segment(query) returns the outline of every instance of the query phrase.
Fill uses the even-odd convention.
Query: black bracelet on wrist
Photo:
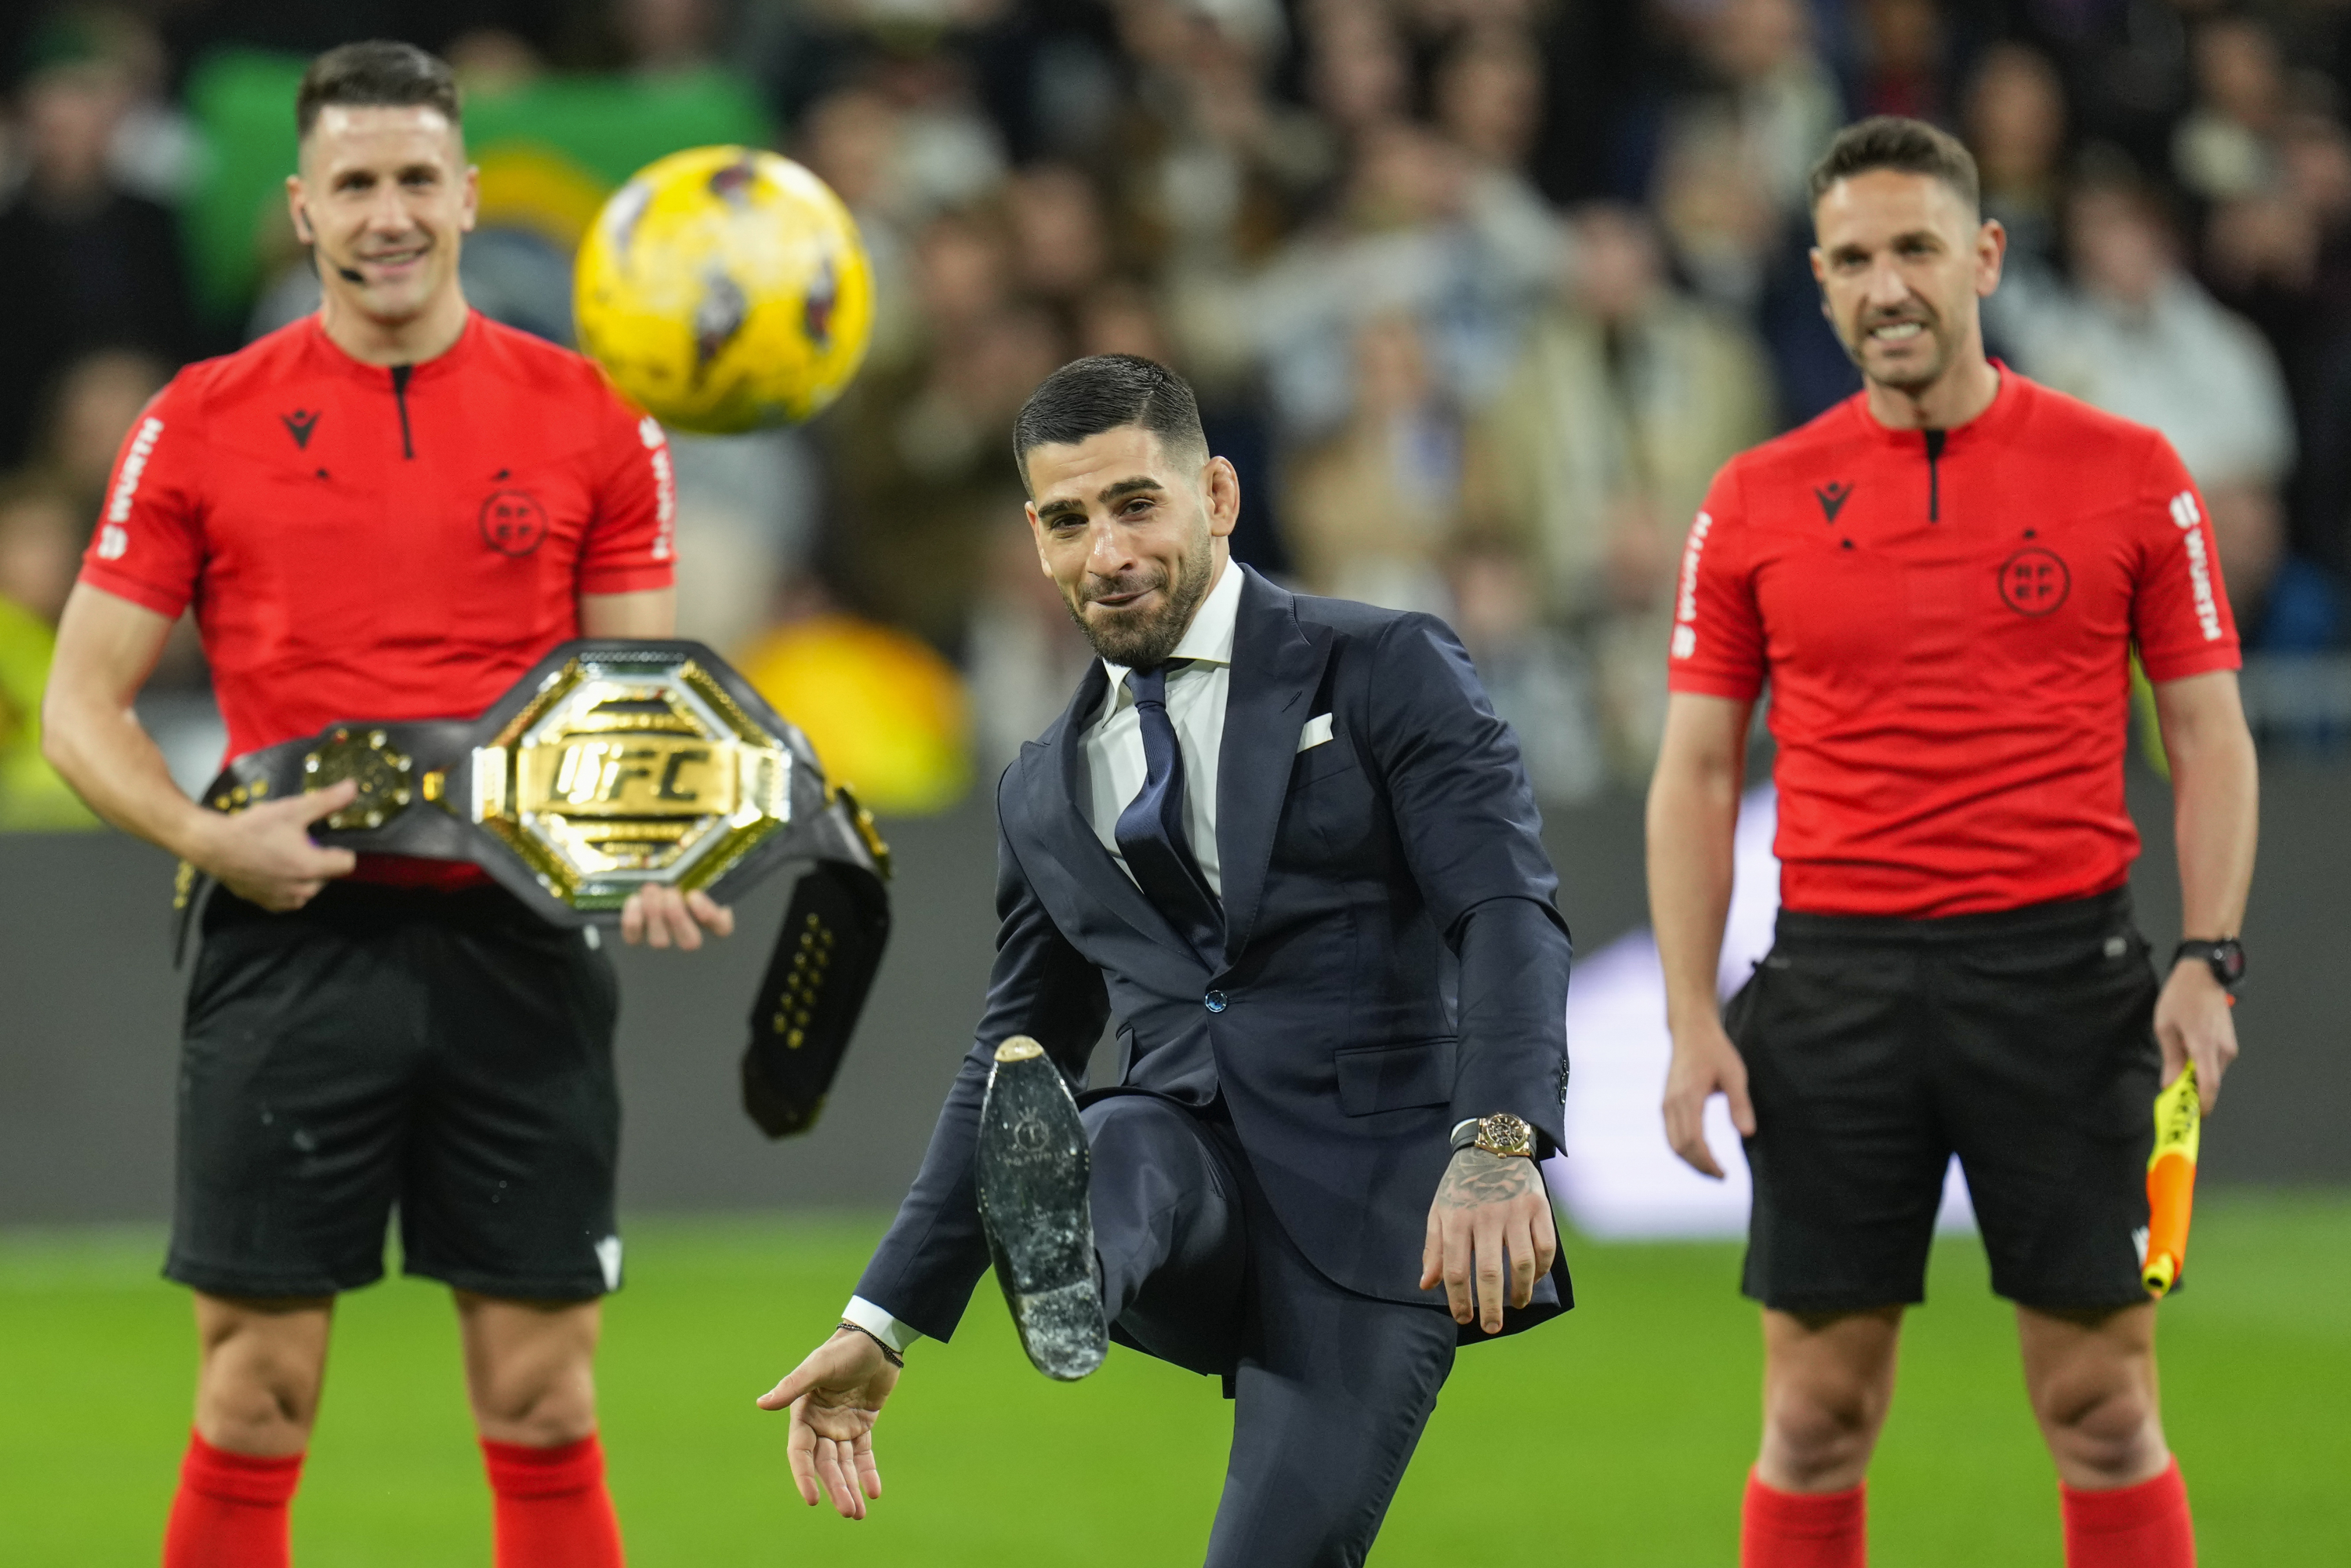
[[[881,1350],[886,1360],[892,1366],[903,1369],[905,1364],[902,1354],[893,1349],[876,1333],[858,1323],[843,1319],[839,1325],[840,1329],[854,1331],[872,1340]]]

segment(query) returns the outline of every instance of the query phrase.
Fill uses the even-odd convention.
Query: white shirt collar
[[[1187,629],[1169,658],[1230,667],[1244,572],[1238,563],[1228,559],[1217,581],[1199,604]],[[1128,699],[1124,683],[1130,667],[1102,660],[1109,682],[1109,692],[1103,711],[1105,717]]]

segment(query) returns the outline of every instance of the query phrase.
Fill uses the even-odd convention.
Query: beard
[[[1213,566],[1211,537],[1204,526],[1174,570],[1160,567],[1155,571],[1111,580],[1086,578],[1076,591],[1065,591],[1065,603],[1072,618],[1096,653],[1109,664],[1146,670],[1166,660],[1179,644],[1208,588]],[[1140,590],[1159,590],[1158,608],[1151,612],[1114,611],[1101,622],[1088,619],[1084,607],[1101,596],[1128,594]]]

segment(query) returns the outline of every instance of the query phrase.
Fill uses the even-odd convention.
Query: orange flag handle
[[[2142,1279],[2151,1295],[2159,1299],[2175,1286],[2184,1267],[2200,1137],[2200,1105],[2192,1062],[2173,1083],[2158,1093],[2154,1103],[2156,1142],[2147,1170],[2149,1221]]]

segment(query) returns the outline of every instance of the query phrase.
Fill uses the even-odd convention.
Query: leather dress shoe
[[[1091,1155],[1078,1110],[1060,1071],[1033,1038],[1014,1035],[998,1046],[983,1103],[975,1162],[978,1203],[996,1272],[1026,1352],[1038,1370],[1057,1380],[1074,1381],[1096,1370],[1107,1356],[1107,1325],[1096,1271],[1089,1199]]]

